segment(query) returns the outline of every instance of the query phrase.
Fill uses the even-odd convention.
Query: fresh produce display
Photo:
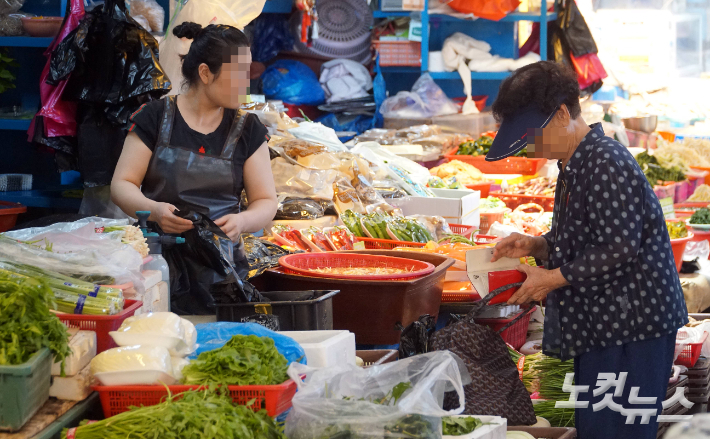
[[[322,230],[316,227],[310,227],[301,231],[302,237],[306,239],[310,245],[311,248],[315,247],[314,250],[322,252],[335,251],[336,249],[334,245]]]
[[[183,383],[191,385],[220,384],[225,385],[266,385],[281,384],[288,379],[286,372],[288,365],[286,358],[276,349],[273,339],[254,335],[234,335],[223,347],[204,352],[182,369]]]
[[[510,215],[510,223],[524,233],[534,236],[539,236],[549,231],[550,227],[546,222],[544,218],[545,212],[543,207],[534,203],[528,203],[518,206]],[[527,212],[532,209],[535,212]]]
[[[481,171],[480,171],[474,166],[459,160],[452,160],[452,161],[430,169],[430,174],[443,179],[449,178],[453,176],[463,185],[477,184],[486,181],[486,179]]]
[[[271,232],[276,242],[296,250],[309,251],[311,247],[306,242],[300,231],[295,229],[290,226],[281,224],[276,224],[272,227]]]
[[[464,244],[475,247],[476,243],[465,237],[461,235],[451,234],[450,235],[446,235],[441,238],[436,242],[439,244]]]
[[[410,177],[410,173],[406,170],[392,163],[388,163],[390,170],[400,179],[404,182],[406,190],[412,195],[426,197],[434,197],[435,195],[425,186],[416,182]]]
[[[667,228],[671,239],[675,239],[684,238],[688,236],[688,231],[686,226],[683,221],[666,221]]]
[[[495,131],[490,131],[482,134],[479,138],[474,141],[468,141],[461,144],[460,145],[456,154],[459,155],[484,156],[488,153],[496,135]],[[523,148],[522,150],[513,155],[513,157],[527,157],[527,149]]]
[[[705,167],[710,167],[710,160],[702,155],[701,151],[686,144],[678,142],[668,143],[660,140],[658,147],[654,151],[653,155],[661,162],[667,162],[679,159],[687,169],[692,166]]]
[[[647,152],[641,152],[635,157],[650,184],[654,186],[660,181],[683,181],[686,177],[682,167],[685,166],[681,163],[660,163],[657,157],[649,155]]]
[[[707,184],[702,184],[696,188],[694,192],[686,201],[689,202],[710,202],[710,186],[706,185]]]
[[[480,203],[479,208],[482,213],[487,212],[499,212],[508,209],[506,205],[503,201],[498,198],[493,197],[489,197],[482,199]]]
[[[443,179],[436,176],[432,176],[427,183],[428,187],[432,188],[455,189],[463,189],[463,187],[456,177],[457,176],[453,176],[447,177]]]
[[[126,439],[149,438],[174,439],[194,438],[213,439],[285,439],[281,428],[263,411],[255,412],[247,406],[232,404],[231,397],[216,390],[188,391],[176,396],[169,396],[166,401],[156,405],[143,407],[133,407],[128,411],[100,421],[90,423],[83,421],[79,427],[62,430],[62,439]]]
[[[538,177],[519,184],[511,185],[508,190],[509,193],[527,195],[554,196],[557,183],[557,178],[543,177]]]
[[[19,278],[31,278],[45,283],[53,291],[55,305],[53,309],[66,313],[93,315],[113,315],[123,310],[124,303],[123,294],[120,289],[105,287],[82,281],[54,272],[27,265],[4,261],[0,261],[0,272],[10,277]]]
[[[575,408],[559,408],[555,407],[556,401],[550,400],[537,403],[533,407],[536,415],[545,419],[554,427],[574,427],[575,423]]]
[[[125,244],[130,245],[144,257],[148,257],[149,251],[147,240],[140,229],[140,228],[130,225],[123,226],[114,226],[102,227],[96,231],[104,233],[122,232],[121,238],[121,242]]]
[[[469,434],[484,423],[479,419],[474,417],[442,417],[442,435],[459,436]]]
[[[68,333],[66,328],[50,310],[54,307],[54,300],[52,292],[46,284],[35,279],[18,277],[11,273],[0,271],[0,337],[0,365],[18,365],[24,363],[35,353],[44,347],[48,348],[53,355],[55,362],[61,361],[61,373],[64,374],[64,359],[72,352],[68,345]]]
[[[696,224],[710,224],[710,209],[706,208],[700,208],[694,212],[690,219],[688,223],[691,225]],[[669,231],[670,233],[670,228]]]
[[[417,221],[407,218],[380,213],[374,213],[366,215],[357,214],[349,209],[341,214],[341,219],[348,228],[355,236],[402,241],[425,243],[434,239],[429,230]]]
[[[324,230],[325,234],[333,245],[335,246],[336,250],[354,250],[354,245],[353,236],[352,232],[345,227],[335,226],[337,227],[328,228]]]
[[[367,275],[375,275],[398,274],[409,272],[407,270],[399,268],[387,267],[325,267],[321,268],[310,268],[309,271],[319,273],[327,274],[350,275],[360,276]]]

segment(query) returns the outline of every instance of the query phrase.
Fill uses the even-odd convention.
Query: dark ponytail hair
[[[186,22],[174,27],[173,34],[179,38],[193,39],[193,41],[187,54],[182,56],[182,73],[186,83],[190,86],[196,84],[199,80],[199,66],[205,63],[213,74],[219,73],[225,58],[225,54],[229,53],[229,48],[236,47],[249,47],[249,41],[246,35],[238,29],[232,26],[211,24],[204,28],[199,24],[192,22]]]

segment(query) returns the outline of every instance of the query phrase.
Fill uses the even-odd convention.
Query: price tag
[[[667,197],[659,200],[661,205],[663,213],[665,219],[675,219],[675,214],[673,202],[673,197]]]

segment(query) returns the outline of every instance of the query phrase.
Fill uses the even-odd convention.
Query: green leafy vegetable
[[[480,419],[473,417],[444,417],[442,420],[442,431],[443,435],[458,436],[465,435],[472,432],[483,424]]]
[[[235,335],[221,348],[202,353],[182,370],[184,384],[194,385],[213,384],[234,385],[266,385],[281,384],[287,380],[288,361],[275,347],[273,339],[254,335]]]
[[[706,208],[700,208],[694,212],[689,221],[689,224],[710,224],[710,209]]]
[[[241,405],[234,405],[228,395],[221,393],[217,390],[212,389],[205,391],[188,391],[176,396],[169,396],[166,401],[153,406],[141,407],[133,407],[128,411],[91,424],[84,422],[74,432],[76,439],[130,439],[149,438],[172,439],[197,438],[208,439],[285,439],[280,427],[263,411],[255,412],[249,407]],[[66,439],[68,430],[64,428],[61,439]]]
[[[63,375],[64,359],[71,354],[71,350],[68,346],[68,333],[66,328],[56,316],[49,311],[54,305],[54,298],[52,292],[47,285],[34,279],[13,277],[0,271],[0,365],[17,365],[25,362],[35,353],[44,347],[48,348],[53,355],[55,362],[61,361]]]
[[[17,67],[20,65],[13,59],[8,56],[9,51],[6,47],[5,49],[0,49],[0,94],[3,93],[9,89],[15,89],[15,75],[12,74],[8,68],[11,67]]]
[[[665,167],[661,165],[656,157],[650,155],[645,151],[640,153],[635,157],[650,184],[653,186],[657,185],[659,181],[676,181],[683,181],[686,177],[683,171],[677,166],[673,166]]]

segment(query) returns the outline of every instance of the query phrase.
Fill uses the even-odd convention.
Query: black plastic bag
[[[152,94],[156,99],[170,91],[171,84],[158,62],[158,43],[153,36],[128,15],[125,0],[107,0],[104,4],[87,13],[76,29],[66,37],[52,54],[48,83],[53,84],[60,80],[68,77],[67,87],[63,95],[64,99],[72,99],[99,104],[121,104],[143,94]],[[121,111],[114,109],[115,115]]]
[[[278,266],[278,262],[279,258],[289,254],[290,252],[277,244],[258,238],[250,234],[242,234],[242,240],[244,244],[244,248],[249,266],[249,271],[245,279],[250,279],[260,275],[268,269]]]
[[[434,331],[436,326],[436,318],[427,314],[419,317],[420,318],[403,329],[400,339],[399,350],[399,359],[407,358],[412,356],[429,352],[429,338]]]
[[[561,35],[572,54],[577,57],[592,53],[598,53],[597,46],[585,20],[578,8],[575,1],[569,0],[560,2],[557,25],[561,31]]]
[[[276,220],[314,220],[323,217],[325,214],[323,207],[319,201],[305,198],[288,198],[279,203],[277,212],[274,218]]]

